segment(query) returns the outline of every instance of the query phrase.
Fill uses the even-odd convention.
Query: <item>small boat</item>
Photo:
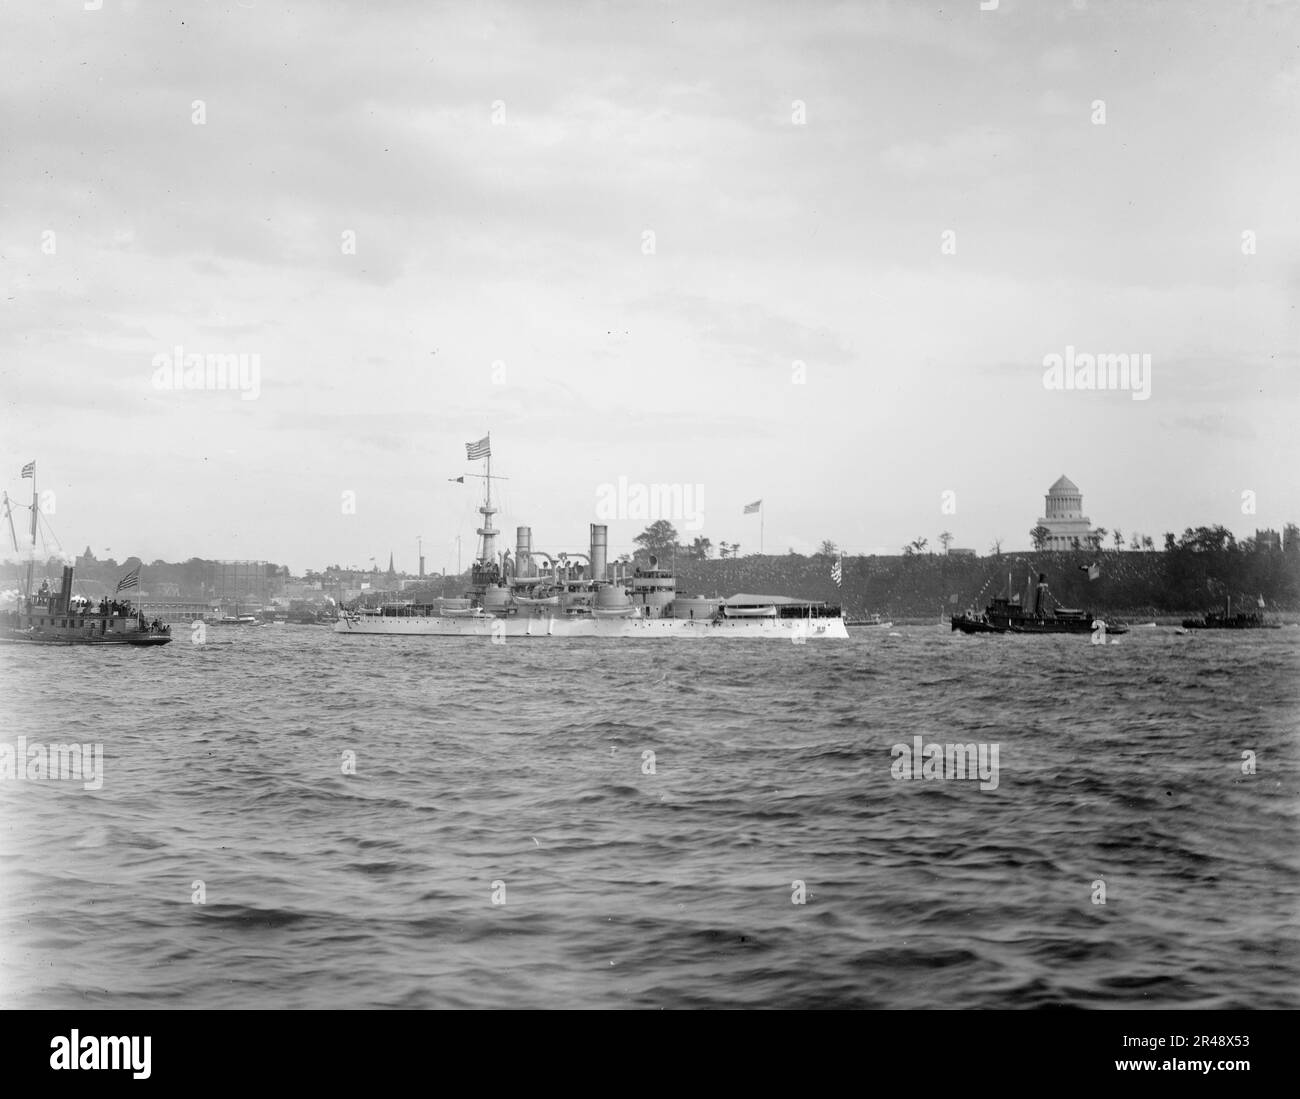
[[[723,606],[723,614],[729,618],[777,618],[777,611],[775,606],[763,606],[759,607],[743,606]]]
[[[1208,611],[1199,619],[1184,619],[1181,624],[1184,630],[1205,629],[1273,629],[1280,628],[1280,624],[1266,620],[1263,615],[1253,612],[1231,612],[1231,598],[1229,597],[1223,612],[1215,611]]]

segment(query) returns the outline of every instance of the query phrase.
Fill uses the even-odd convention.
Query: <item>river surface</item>
[[[322,626],[211,627],[201,645],[180,625],[173,644],[154,650],[0,647],[1,742],[22,757],[0,784],[0,1006],[137,1008],[530,1007],[1032,1008],[1038,1006],[1300,1008],[1300,629],[1184,635],[1149,627],[1095,646],[1085,637],[964,637],[933,625],[853,631],[850,642],[561,641],[338,637]],[[923,745],[974,744],[988,777],[897,777],[918,736]],[[37,745],[103,745],[102,783],[23,769]]]

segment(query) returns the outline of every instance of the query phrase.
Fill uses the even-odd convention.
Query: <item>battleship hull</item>
[[[811,639],[848,639],[843,617],[799,618],[742,618],[719,620],[663,618],[617,618],[538,616],[406,616],[364,615],[343,618],[335,625],[334,632],[345,635],[482,637],[490,640],[503,637],[669,639],[778,639],[797,643]]]

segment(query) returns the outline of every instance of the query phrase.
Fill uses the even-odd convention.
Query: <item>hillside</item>
[[[981,610],[989,598],[1005,587],[1010,573],[1013,592],[1025,592],[1029,576],[1045,572],[1053,595],[1063,605],[1127,616],[1189,614],[1223,604],[1225,594],[1252,605],[1261,594],[1269,611],[1300,611],[1300,553],[1176,550],[1147,552],[1028,552],[985,557],[951,557],[940,555],[844,557],[842,587],[837,588],[830,575],[831,559],[816,557],[746,557],[736,560],[676,560],[679,592],[714,595],[741,592],[788,595],[841,603],[850,617],[877,612],[886,617],[928,617],[973,606]],[[1095,562],[1101,575],[1091,582],[1084,570]]]

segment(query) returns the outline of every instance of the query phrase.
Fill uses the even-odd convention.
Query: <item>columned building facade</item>
[[[1088,549],[1096,546],[1096,536],[1092,529],[1090,519],[1082,513],[1082,496],[1077,486],[1063,475],[1050,487],[1045,499],[1046,515],[1038,519],[1038,524],[1050,532],[1046,539],[1045,550],[1071,550],[1075,548]]]

